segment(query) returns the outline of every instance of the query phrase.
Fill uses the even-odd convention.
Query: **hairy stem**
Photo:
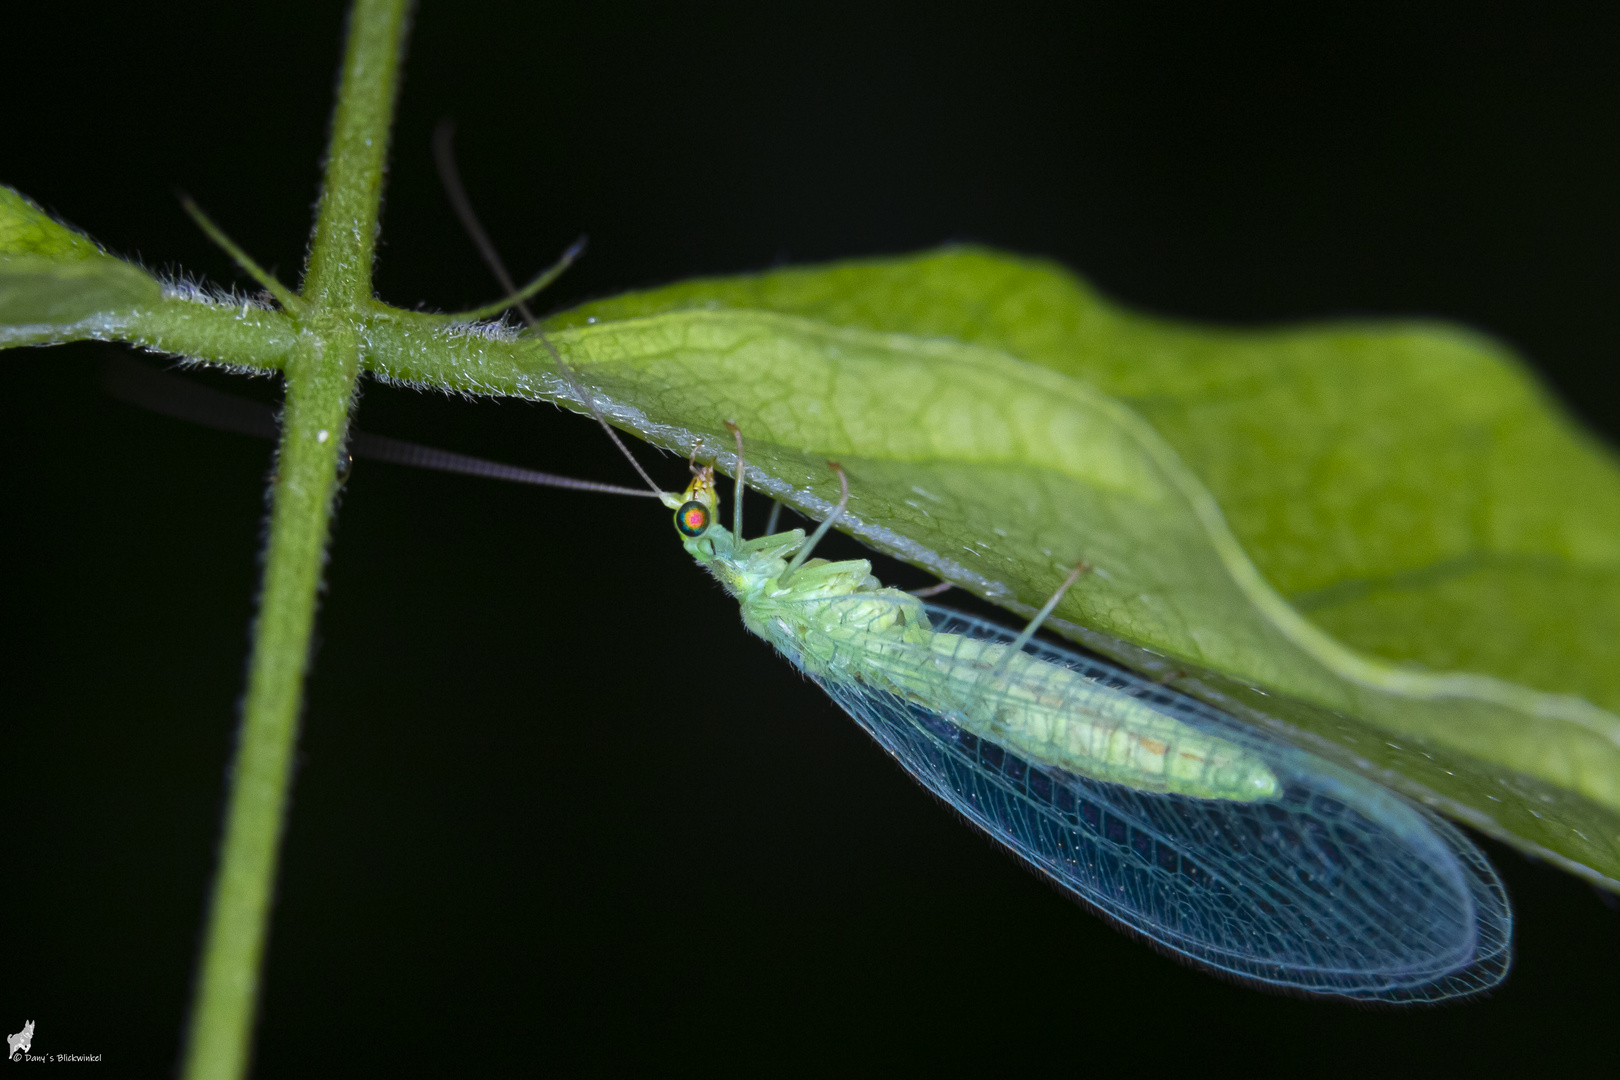
[[[303,294],[308,307],[301,320],[301,334],[285,366],[286,402],[272,493],[270,532],[247,688],[208,927],[200,967],[185,1059],[187,1080],[241,1077],[247,1068],[292,762],[337,472],[360,363],[359,317],[371,294],[371,270],[389,131],[406,28],[406,0],[357,0],[352,12],[326,172]]]

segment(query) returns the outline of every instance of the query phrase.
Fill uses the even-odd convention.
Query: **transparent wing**
[[[1279,990],[1387,1002],[1432,1002],[1475,994],[1501,982],[1511,962],[1511,913],[1503,887],[1481,850],[1448,823],[1367,780],[1186,697],[1100,661],[1037,641],[1028,648],[1038,659],[1080,672],[1091,682],[1125,694],[1200,730],[1262,754],[1279,780],[1278,796],[1255,803],[1141,791],[1031,762],[953,722],[952,715],[838,675],[840,654],[864,648],[860,634],[805,644],[835,662],[815,666],[834,673],[812,677],[914,777],[1000,843],[1081,900],[1169,953],[1233,976]],[[990,623],[929,605],[935,631],[1003,642],[1016,636]],[[883,662],[899,663],[890,648]]]

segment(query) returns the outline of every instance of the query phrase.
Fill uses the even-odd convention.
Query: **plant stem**
[[[303,295],[311,307],[302,320],[300,340],[285,368],[286,402],[272,496],[270,534],[247,688],[221,849],[185,1057],[187,1080],[234,1080],[246,1072],[303,689],[339,460],[360,363],[359,316],[371,297],[371,267],[389,132],[406,27],[406,0],[356,0],[351,20],[325,177]]]

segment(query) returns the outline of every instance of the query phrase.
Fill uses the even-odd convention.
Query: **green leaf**
[[[1507,351],[1478,335],[1435,324],[1351,324],[1247,332],[1188,326],[1123,312],[1058,267],[967,248],[932,254],[683,284],[585,306],[552,320],[554,339],[621,425],[664,447],[730,463],[728,419],[747,434],[751,481],[794,507],[823,516],[836,490],[825,461],[843,462],[854,488],[846,532],[1020,613],[1032,611],[1079,559],[1095,566],[1061,603],[1057,630],[1299,740],[1490,832],[1598,880],[1620,881],[1620,685],[1612,642],[1620,625],[1620,472],[1611,453],[1570,424]],[[436,368],[417,331],[394,342],[375,334],[379,371],[473,391],[569,397],[533,343],[467,342],[452,371]]]
[[[163,296],[160,284],[138,268],[103,252],[92,240],[55,221],[17,191],[0,186],[0,346],[38,343],[107,335],[119,321],[139,309],[157,304]]]

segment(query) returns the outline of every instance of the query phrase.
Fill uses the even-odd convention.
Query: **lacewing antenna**
[[[505,292],[516,301],[514,305],[529,330],[543,345],[576,396],[586,406],[605,432],[655,495],[664,499],[665,494],[631,453],[598,408],[593,397],[587,393],[574,372],[544,332],[528,306],[525,298],[521,297],[497,250],[478,220],[455,165],[453,150],[454,123],[447,119],[440,122],[433,137],[433,151],[440,178],[454,210],[480,254]]]
[[[276,408],[209,388],[147,366],[122,355],[106,363],[102,384],[112,396],[157,413],[211,428],[274,440],[280,431]],[[438,471],[540,486],[639,497],[657,497],[655,492],[556,475],[447,451],[351,428],[347,450],[357,457]]]
[[[279,422],[272,406],[211,389],[150,367],[123,354],[107,360],[103,368],[103,387],[112,396],[150,411],[215,429],[269,439],[278,438]]]

